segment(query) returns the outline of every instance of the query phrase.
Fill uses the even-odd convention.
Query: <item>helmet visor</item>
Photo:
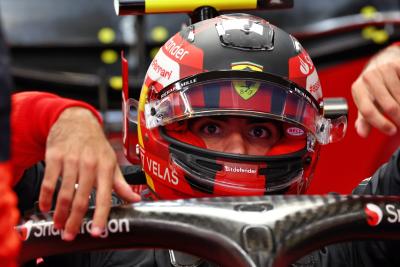
[[[321,124],[321,116],[315,103],[310,100],[299,88],[288,88],[276,83],[250,78],[234,79],[223,79],[207,81],[182,87],[182,83],[177,83],[168,87],[162,91],[145,105],[145,113],[146,127],[150,129],[155,127],[167,125],[174,122],[191,118],[205,116],[216,116],[229,115],[264,118],[294,123],[298,125],[317,136],[317,126]]]

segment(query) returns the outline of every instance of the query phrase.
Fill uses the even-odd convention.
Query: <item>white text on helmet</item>
[[[161,76],[168,79],[169,80],[171,78],[172,70],[168,71],[159,65],[157,59],[154,59],[151,65],[155,72],[159,74]]]
[[[188,86],[192,84],[197,82],[197,78],[193,78],[193,79],[188,80],[180,83],[180,85],[182,88],[186,86]]]
[[[304,131],[302,129],[295,127],[291,127],[286,130],[289,135],[294,136],[300,136],[304,135]]]
[[[226,172],[241,173],[248,173],[255,174],[257,170],[248,168],[244,168],[238,167],[240,168],[234,167],[224,166]]]
[[[180,47],[182,46],[177,45],[171,38],[165,45],[164,47],[168,52],[171,55],[180,60],[182,60],[185,55],[189,54],[189,51],[188,51],[184,49]]]
[[[172,170],[172,171],[167,167],[161,166],[161,164],[153,159],[149,158],[142,153],[139,155],[141,156],[142,166],[145,167],[146,171],[150,172],[155,176],[162,180],[166,181],[171,184],[176,185],[180,182],[179,181],[176,170]]]

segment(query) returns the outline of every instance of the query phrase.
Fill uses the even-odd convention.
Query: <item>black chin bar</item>
[[[52,255],[95,250],[133,248],[169,248],[193,254],[222,266],[252,267],[257,266],[287,266],[303,256],[328,244],[353,240],[382,239],[400,240],[400,197],[366,196],[343,196],[330,195],[326,196],[279,196],[195,199],[171,201],[145,202],[113,207],[110,213],[106,229],[101,238],[92,238],[89,232],[93,211],[92,207],[87,213],[79,233],[74,241],[66,242],[61,239],[61,232],[53,228],[52,214],[38,214],[25,218],[25,222],[16,227],[24,239],[20,259],[21,263],[37,258]]]

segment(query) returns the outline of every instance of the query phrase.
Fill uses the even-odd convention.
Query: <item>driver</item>
[[[162,47],[150,65],[143,86],[138,107],[138,131],[139,153],[149,187],[155,199],[171,199],[193,197],[257,195],[284,193],[300,194],[305,192],[310,183],[321,145],[340,139],[346,128],[346,117],[341,117],[335,120],[325,119],[322,113],[322,91],[316,70],[309,56],[297,40],[280,29],[259,18],[240,14],[222,16],[192,25],[174,36]]]
[[[346,129],[346,118],[327,119],[323,115],[322,91],[316,70],[309,56],[296,39],[280,29],[259,18],[242,14],[221,16],[191,25],[175,35],[161,48],[148,69],[137,106],[138,145],[136,151],[141,160],[143,172],[137,174],[146,176],[148,190],[143,191],[143,198],[160,199],[175,199],[197,197],[262,195],[269,194],[303,194],[311,182],[321,146],[341,139]],[[83,253],[45,258],[42,266],[211,266],[213,265],[195,257],[174,251],[156,250],[131,250]],[[397,253],[390,251],[397,247],[393,243],[363,242],[354,242],[346,244],[331,246],[303,258],[298,264],[302,266],[379,266],[394,262]],[[373,180],[378,186],[363,187],[360,193],[392,194],[399,177],[396,157],[374,176]]]

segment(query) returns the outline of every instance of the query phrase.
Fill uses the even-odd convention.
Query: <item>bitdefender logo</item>
[[[249,168],[235,167],[224,166],[226,172],[240,173],[244,173],[255,174],[257,170]]]
[[[365,206],[364,210],[367,216],[367,223],[371,226],[376,226],[382,221],[383,213],[380,207],[374,204],[370,203],[369,203]]]

